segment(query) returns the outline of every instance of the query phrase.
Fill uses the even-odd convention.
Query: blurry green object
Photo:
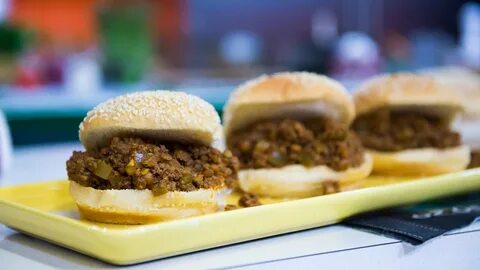
[[[101,47],[105,56],[104,73],[107,80],[115,82],[136,82],[141,80],[144,74],[150,66],[153,57],[152,42],[150,26],[150,14],[147,3],[141,4],[131,2],[130,4],[114,5],[102,7],[99,13]]]
[[[19,28],[8,24],[0,24],[0,54],[5,55],[15,55],[21,52],[25,44],[25,36]]]
[[[0,23],[0,84],[7,83],[11,83],[13,79],[15,72],[16,59],[26,46],[28,42],[28,33],[19,27],[12,25],[4,23]]]

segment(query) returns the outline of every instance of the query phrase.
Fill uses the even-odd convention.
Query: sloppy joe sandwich
[[[453,91],[459,94],[461,98],[464,110],[459,120],[454,123],[454,129],[458,130],[462,137],[463,143],[467,145],[471,148],[471,160],[468,168],[480,167],[480,73],[474,71],[467,68],[461,67],[449,66],[422,71],[434,77],[442,83],[446,84]]]
[[[83,217],[91,220],[110,223],[137,224],[194,216],[223,210],[230,185],[236,181],[238,161],[230,152],[218,149],[222,138],[222,129],[219,117],[214,108],[207,102],[197,97],[180,92],[158,91],[148,91],[123,95],[104,102],[89,112],[80,126],[79,137],[86,151],[75,152],[67,162],[67,170],[70,183],[70,191]]]
[[[240,160],[239,185],[242,190],[256,195],[275,197],[303,197],[319,195],[338,191],[339,181],[365,178],[371,172],[371,158],[366,155],[359,139],[348,127],[355,116],[353,99],[340,83],[325,76],[303,72],[279,73],[268,76],[262,76],[247,82],[233,92],[224,108],[224,123],[227,146]]]
[[[357,117],[353,125],[363,144],[372,154],[374,164],[373,171],[380,174],[403,175],[433,175],[464,170],[468,164],[470,159],[469,146],[463,145],[460,134],[452,129],[451,125],[456,116],[463,110],[459,97],[445,85],[428,76],[405,73],[399,73],[390,75],[382,75],[371,79],[362,84],[354,94]]]

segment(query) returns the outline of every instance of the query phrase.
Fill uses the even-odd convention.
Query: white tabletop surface
[[[331,226],[294,233],[198,252],[131,266],[127,267],[133,269],[212,269],[227,268],[250,269],[418,269],[480,269],[480,221],[467,227],[446,234],[417,247],[412,246],[393,239],[352,229],[339,225]],[[0,225],[0,269],[51,269],[56,268],[99,269],[116,267],[69,250],[19,233]],[[64,164],[73,149],[81,149],[80,144],[62,144],[15,149],[12,167],[0,179],[0,185],[10,185],[45,180],[62,179],[66,177]]]

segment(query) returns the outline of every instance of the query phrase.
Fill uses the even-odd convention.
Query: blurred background
[[[175,0],[140,1],[122,0],[111,1],[103,0],[0,0],[0,106],[9,125],[15,146],[57,142],[77,141],[78,125],[88,110],[107,98],[131,91],[151,89],[179,89],[201,96],[213,104],[220,112],[225,100],[238,83],[261,74],[287,70],[311,71],[331,75],[351,88],[363,79],[378,73],[408,70],[415,70],[444,65],[458,65],[480,70],[480,3],[455,0],[442,1],[428,0],[407,1],[397,0],[263,0],[197,1]]]

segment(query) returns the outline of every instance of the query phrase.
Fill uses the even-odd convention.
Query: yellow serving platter
[[[126,226],[97,223],[82,220],[77,213],[75,205],[68,193],[68,181],[45,182],[0,188],[0,222],[17,230],[97,258],[110,263],[123,265],[146,261],[234,243],[336,223],[348,217],[364,212],[393,206],[402,205],[465,192],[480,190],[480,168],[457,173],[420,179],[373,177],[343,186],[344,192],[311,198],[280,202],[271,200],[262,200],[267,205],[212,214],[179,220],[147,225]],[[230,199],[235,200],[235,193]]]

